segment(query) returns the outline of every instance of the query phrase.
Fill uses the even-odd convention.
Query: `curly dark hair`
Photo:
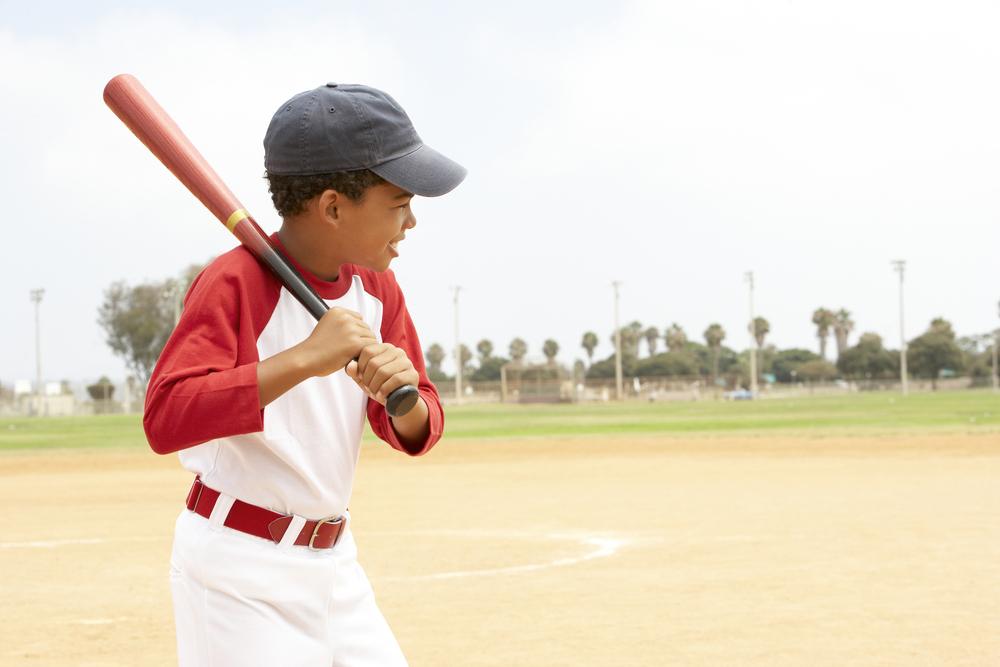
[[[287,175],[265,174],[265,178],[268,182],[272,200],[277,211],[283,217],[293,216],[304,211],[306,202],[328,190],[334,190],[355,202],[360,201],[368,188],[386,182],[382,177],[367,169],[312,175]]]

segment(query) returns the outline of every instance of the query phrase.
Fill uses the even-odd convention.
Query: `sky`
[[[393,265],[424,345],[453,346],[453,286],[460,286],[460,337],[469,346],[486,337],[502,352],[519,335],[538,359],[545,338],[557,339],[563,363],[586,357],[579,340],[590,329],[601,337],[596,359],[612,353],[613,281],[621,281],[620,319],[664,328],[677,321],[696,341],[713,321],[723,324],[731,348],[747,347],[748,291],[744,273],[754,271],[756,312],[770,321],[768,341],[780,347],[818,348],[810,314],[819,306],[851,311],[858,334],[876,331],[893,348],[899,345],[898,279],[889,262],[906,259],[906,335],[917,336],[934,317],[945,316],[962,336],[996,329],[1000,296],[1000,86],[1000,7],[990,2],[846,1],[836,3],[716,2],[315,2],[115,3],[0,3],[0,151],[0,187],[4,208],[0,384],[34,377],[35,321],[29,290],[45,288],[40,314],[43,375],[47,381],[125,377],[125,364],[111,353],[96,319],[103,292],[114,281],[162,280],[233,247],[233,237],[154,159],[102,103],[104,83],[122,71],[136,75],[193,141],[267,232],[279,227],[264,181],[262,135],[273,112],[291,95],[330,81],[364,83],[386,90],[404,106],[424,141],[469,168],[469,177],[444,198],[414,200],[417,221]]]

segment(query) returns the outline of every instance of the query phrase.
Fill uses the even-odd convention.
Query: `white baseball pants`
[[[406,665],[406,661],[388,625],[375,602],[372,588],[357,559],[357,549],[349,527],[334,549],[315,551],[299,546],[277,544],[221,526],[225,518],[217,512],[208,520],[185,509],[177,520],[171,562],[170,577],[174,607],[180,667],[250,667],[255,666],[354,667]]]

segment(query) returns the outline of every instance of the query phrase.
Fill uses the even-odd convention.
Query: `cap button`
[[[335,88],[339,85],[336,83],[331,82],[326,84],[326,87],[331,88]]]

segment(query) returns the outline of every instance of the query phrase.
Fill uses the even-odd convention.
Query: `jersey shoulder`
[[[192,282],[184,301],[184,310],[196,319],[208,317],[207,312],[224,317],[234,327],[241,320],[246,321],[255,334],[259,334],[269,320],[280,297],[281,284],[265,266],[246,248],[238,246],[212,260]]]
[[[198,288],[199,283],[213,284],[217,289],[223,285],[229,285],[243,291],[255,292],[279,285],[278,280],[253,255],[249,250],[242,246],[237,246],[210,261],[191,284],[191,292]]]

